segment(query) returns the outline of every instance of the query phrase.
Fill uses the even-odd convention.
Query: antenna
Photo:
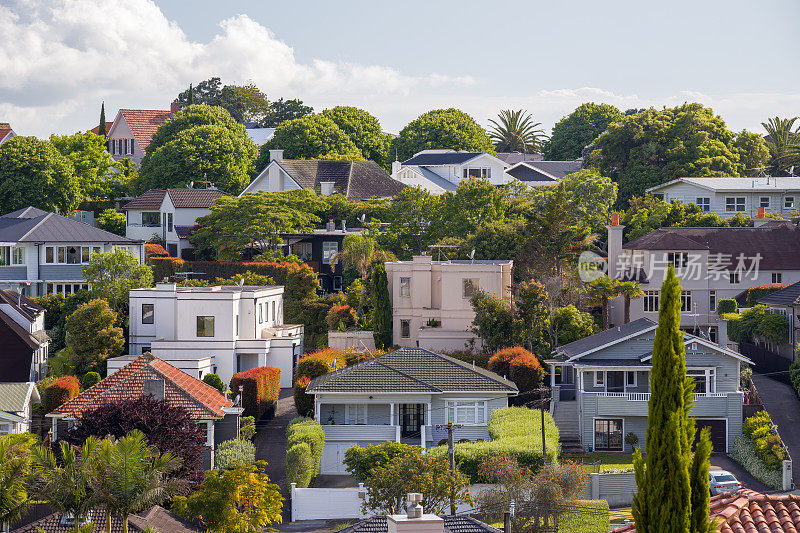
[[[243,276],[241,280],[240,280],[238,284],[239,286],[240,287],[244,286],[245,279]]]

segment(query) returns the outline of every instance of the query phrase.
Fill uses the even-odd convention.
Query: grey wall
[[[83,281],[84,279],[82,272],[82,265],[40,265],[40,279],[47,281],[53,281],[70,280]]]
[[[0,280],[27,280],[27,266],[2,266],[0,269]]]

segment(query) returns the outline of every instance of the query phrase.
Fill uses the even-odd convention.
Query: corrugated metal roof
[[[475,152],[447,151],[446,152],[420,153],[401,163],[405,166],[408,165],[429,166],[462,164],[474,158],[484,154],[484,152]]]
[[[648,192],[662,189],[681,182],[688,183],[711,189],[717,191],[762,191],[766,192],[771,190],[780,191],[786,189],[800,192],[800,177],[684,177],[673,181],[649,188]]]

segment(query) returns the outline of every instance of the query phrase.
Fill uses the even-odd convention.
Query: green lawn
[[[561,458],[580,462],[584,464],[588,472],[598,472],[598,467],[600,472],[633,471],[633,458],[631,454],[601,453],[588,453],[580,455],[574,456],[565,455]]]

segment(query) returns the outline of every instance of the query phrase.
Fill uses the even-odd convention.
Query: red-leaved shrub
[[[63,376],[45,388],[43,401],[46,412],[49,413],[56,409],[79,394],[80,390],[80,384],[77,376]]]
[[[503,349],[495,353],[488,361],[488,369],[513,381],[521,392],[530,390],[539,386],[543,375],[543,370],[536,356],[529,351],[521,347],[512,347]]]
[[[145,243],[145,255],[148,260],[151,257],[168,257],[169,254],[166,249],[162,246],[158,244],[150,243]]]
[[[300,416],[311,417],[313,416],[314,406],[314,399],[312,395],[306,393],[305,391],[311,380],[308,376],[302,376],[294,383],[294,401],[297,412]]]
[[[239,394],[239,386],[243,386],[242,397],[242,406],[244,410],[243,416],[252,416],[259,420],[266,413],[274,413],[274,409],[277,403],[280,391],[280,369],[272,367],[258,367],[240,373],[234,374],[230,383],[230,387],[234,394]]]

